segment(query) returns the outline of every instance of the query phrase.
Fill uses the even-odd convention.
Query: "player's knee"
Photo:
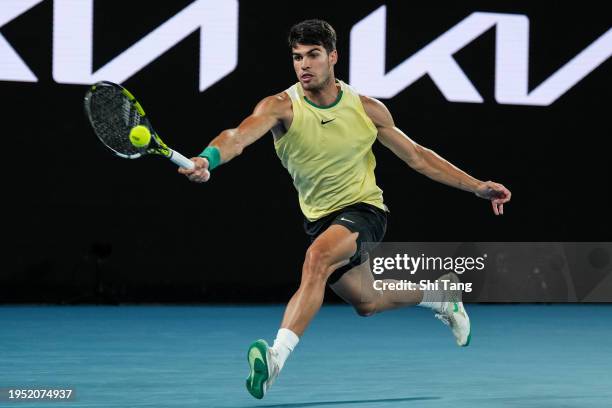
[[[331,256],[330,250],[321,246],[315,246],[313,245],[307,250],[306,255],[305,266],[312,270],[318,270],[325,269],[330,266],[329,263]]]
[[[308,281],[313,281],[326,280],[329,274],[329,267],[330,251],[324,248],[317,246],[311,246],[307,251],[302,272],[302,279]]]
[[[357,314],[362,317],[368,317],[373,315],[376,314],[377,309],[376,307],[376,303],[372,302],[369,302],[365,303],[359,303],[353,306]]]

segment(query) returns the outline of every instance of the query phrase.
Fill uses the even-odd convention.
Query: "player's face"
[[[293,64],[298,79],[305,90],[315,91],[324,87],[329,82],[333,75],[333,67],[337,61],[337,51],[335,50],[328,54],[324,47],[319,45],[307,45],[299,44],[292,49]]]

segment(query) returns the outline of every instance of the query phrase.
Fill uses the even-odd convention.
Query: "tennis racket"
[[[169,159],[178,166],[190,169],[194,169],[194,163],[184,156],[168,147],[155,132],[141,105],[129,91],[117,84],[107,81],[103,81],[95,84],[87,91],[84,102],[86,114],[95,133],[102,143],[116,155],[123,158],[135,159],[148,155],[159,155]],[[149,130],[151,137],[149,144],[142,147],[134,146],[130,140],[129,136],[132,129],[139,125],[144,126]]]

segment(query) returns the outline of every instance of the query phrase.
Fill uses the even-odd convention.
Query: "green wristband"
[[[221,163],[221,159],[220,152],[218,148],[214,146],[209,146],[204,149],[204,151],[198,155],[199,157],[206,158],[209,164],[208,170],[210,171],[217,167]]]

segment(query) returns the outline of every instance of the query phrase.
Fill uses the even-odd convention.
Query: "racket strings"
[[[89,106],[89,110],[91,121],[96,133],[103,143],[116,152],[126,156],[139,155],[146,149],[133,146],[129,139],[130,129],[142,123],[142,117],[131,101],[119,90],[113,87],[107,86],[100,86],[95,89],[91,96]]]

